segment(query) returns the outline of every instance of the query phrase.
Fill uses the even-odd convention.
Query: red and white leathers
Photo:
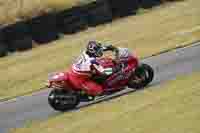
[[[69,78],[72,84],[75,89],[82,89],[87,92],[87,94],[94,96],[101,94],[103,91],[103,87],[92,80],[91,79],[92,73],[93,72],[95,67],[96,70],[95,71],[99,71],[100,73],[102,71],[102,67],[99,66],[95,64],[96,62],[96,58],[92,57],[91,57],[84,52],[82,54],[75,62],[72,66],[70,71],[69,72]]]

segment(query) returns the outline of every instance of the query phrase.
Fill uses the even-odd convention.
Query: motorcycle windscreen
[[[48,75],[48,80],[51,81],[63,81],[67,80],[67,74],[62,72],[59,73],[57,72],[53,73],[52,73]]]

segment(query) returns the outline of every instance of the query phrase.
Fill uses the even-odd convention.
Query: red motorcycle
[[[48,101],[51,107],[56,110],[59,111],[64,111],[75,108],[80,102],[87,101],[91,101],[95,100],[95,97],[93,96],[88,95],[87,93],[82,90],[78,90],[77,88],[73,88],[70,84],[71,83],[69,80],[68,76],[68,72],[61,72],[59,73],[54,73],[49,75],[48,83],[47,87],[51,89],[52,89],[48,97]],[[147,64],[140,64],[135,68],[137,69],[133,68],[135,71],[126,75],[120,75],[120,82],[118,82],[117,88],[105,93],[102,95],[110,95],[114,93],[122,90],[127,88],[125,87],[127,87],[135,89],[140,89],[145,87],[146,86],[153,80],[154,74],[152,67]],[[110,58],[102,58],[97,60],[99,64],[105,68],[114,68],[116,64],[115,61]],[[97,75],[94,77],[92,79],[99,83],[103,85],[112,74],[108,76]],[[105,88],[103,89],[107,90],[106,85],[104,86]],[[116,88],[116,83],[114,87]]]

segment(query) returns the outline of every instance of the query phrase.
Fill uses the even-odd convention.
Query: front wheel
[[[72,109],[74,109],[80,102],[79,96],[75,93],[66,91],[61,89],[62,90],[59,90],[53,89],[50,93],[48,97],[48,102],[51,107],[55,110],[64,112],[65,111]]]
[[[150,65],[146,64],[142,64],[138,66],[138,69],[137,67],[133,75],[129,81],[128,86],[130,88],[140,89],[146,87],[151,81],[152,83],[152,81],[154,77],[154,71],[152,67]]]

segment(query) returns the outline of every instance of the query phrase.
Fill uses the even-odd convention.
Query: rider
[[[90,78],[95,74],[97,73],[107,75],[114,73],[116,73],[107,80],[112,80],[116,78],[118,74],[125,73],[131,70],[129,70],[132,64],[137,66],[137,62],[135,58],[129,58],[129,56],[127,52],[128,49],[125,49],[117,48],[111,45],[103,46],[99,43],[95,41],[89,41],[88,45],[87,45],[86,49],[81,55],[75,62],[72,66],[71,70],[69,73],[69,78],[72,80],[70,80],[74,86],[74,88],[84,89],[87,93],[88,94],[94,96],[101,95],[103,92],[104,91],[102,85],[98,84]],[[114,69],[105,69],[97,63],[96,59],[103,56],[103,51],[112,51],[116,53],[116,62],[120,61],[119,60],[119,58],[123,60],[128,64],[130,65],[126,66],[122,71],[121,69],[121,65],[116,65],[116,68]],[[122,58],[119,57],[121,56],[128,57],[122,59]],[[112,86],[110,83],[108,86]],[[117,72],[120,70],[121,70],[121,72]],[[115,83],[117,80],[116,81],[112,83],[115,84]],[[127,55],[122,55],[125,54]],[[129,63],[132,62],[134,63]]]

